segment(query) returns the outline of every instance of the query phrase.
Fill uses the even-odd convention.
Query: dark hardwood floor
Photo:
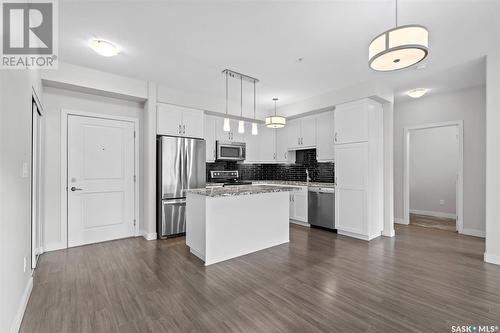
[[[456,232],[456,219],[432,216],[416,214],[410,214],[410,225],[424,227],[428,228],[439,229],[454,232]]]
[[[449,232],[410,226],[396,226],[396,237],[376,239],[368,243],[321,230],[292,226],[290,243],[206,267],[188,251],[183,238],[161,241],[147,241],[141,238],[125,239],[43,254],[34,278],[34,288],[22,323],[21,332],[272,332],[451,332],[451,325],[500,325],[500,267],[483,263],[484,243],[482,239]]]

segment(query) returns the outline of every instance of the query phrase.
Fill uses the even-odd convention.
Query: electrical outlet
[[[24,272],[26,272],[27,266],[27,259],[25,255],[24,260]]]
[[[440,200],[440,205],[444,205],[445,204],[445,200],[443,199]]]

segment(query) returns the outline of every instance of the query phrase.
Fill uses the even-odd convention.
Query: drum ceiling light
[[[286,121],[285,117],[279,116],[277,114],[277,104],[278,98],[274,97],[273,100],[275,104],[275,109],[274,116],[270,116],[265,118],[265,123],[268,128],[282,128],[286,125]]]
[[[420,62],[426,58],[428,54],[428,31],[426,27],[419,25],[410,25],[398,26],[398,1],[395,1],[395,27],[375,37],[371,42],[369,46],[369,65],[373,70],[380,71],[392,71],[407,68]]]

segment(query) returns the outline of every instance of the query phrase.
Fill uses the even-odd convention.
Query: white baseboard
[[[484,261],[488,263],[499,265],[500,265],[500,255],[495,255],[489,254],[485,252],[484,255]]]
[[[394,223],[406,225],[410,224],[402,218],[395,218],[394,221]]]
[[[388,230],[383,230],[382,232],[382,236],[389,237],[394,237],[395,235],[395,231],[393,227],[392,229]]]
[[[10,333],[11,332],[18,332],[20,328],[22,321],[31,293],[33,286],[33,277],[30,277],[23,293],[22,298],[17,310],[16,315],[12,324]]]
[[[308,227],[310,227],[310,224],[306,222],[298,221],[299,220],[290,219],[289,221],[294,224],[303,226]]]
[[[381,236],[381,233],[376,234],[372,235],[366,235],[353,232],[346,231],[338,229],[337,232],[338,234],[354,238],[366,241],[369,241],[378,237]]]
[[[436,212],[432,211],[420,210],[412,210],[414,209],[410,210],[410,213],[414,214],[431,216],[436,217],[448,218],[452,218],[454,219],[456,218],[456,214],[450,213]]]
[[[467,228],[463,228],[461,232],[460,232],[461,234],[473,236],[478,237],[485,238],[485,232],[484,230],[472,229]]]
[[[43,251],[45,252],[49,252],[64,249],[68,248],[67,247],[65,243],[57,242],[59,243],[56,243],[44,244]]]
[[[152,233],[148,233],[144,231],[141,231],[141,236],[147,240],[149,241],[154,240],[158,239],[157,238],[157,234],[156,232]]]

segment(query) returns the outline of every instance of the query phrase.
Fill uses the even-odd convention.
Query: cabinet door
[[[334,111],[319,115],[316,119],[316,137],[317,159],[319,161],[334,161],[334,144]]]
[[[276,129],[276,161],[279,162],[288,162],[288,127],[285,127],[280,129]]]
[[[157,134],[161,135],[182,136],[182,118],[183,108],[177,106],[166,104],[157,104]]]
[[[305,148],[306,147],[314,147],[316,144],[316,119],[313,117],[303,117],[305,118],[301,118],[300,131],[300,146]]]
[[[308,223],[308,213],[307,190],[305,191],[298,191],[294,192],[294,210],[293,219],[304,222]]]
[[[275,130],[264,126],[259,127],[259,144],[260,142],[259,149],[260,153],[259,160],[261,162],[276,162],[276,145]]]
[[[360,142],[364,142],[368,141],[368,118],[369,106],[364,103],[354,102],[338,106],[335,110],[334,115],[335,137],[335,143],[339,144]]]
[[[260,158],[259,149],[260,151],[260,133],[256,137],[255,135],[251,135],[251,133],[246,133],[245,137],[246,149],[246,157],[245,162],[248,163],[258,163]],[[260,128],[259,131],[260,132]]]
[[[335,174],[337,183],[335,191],[335,222],[338,230],[362,234],[367,234],[367,177],[368,155],[368,143],[357,143],[353,144],[348,144],[336,145],[336,153]]]
[[[295,149],[300,147],[300,120],[296,119],[288,122],[286,126],[287,127],[287,143],[289,149]]]
[[[216,118],[206,116],[204,123],[204,138],[206,142],[206,162],[214,162],[216,157],[216,147],[215,143],[216,139]]]
[[[193,109],[185,108],[182,111],[182,124],[183,136],[195,138],[204,138],[204,115],[203,111]]]

